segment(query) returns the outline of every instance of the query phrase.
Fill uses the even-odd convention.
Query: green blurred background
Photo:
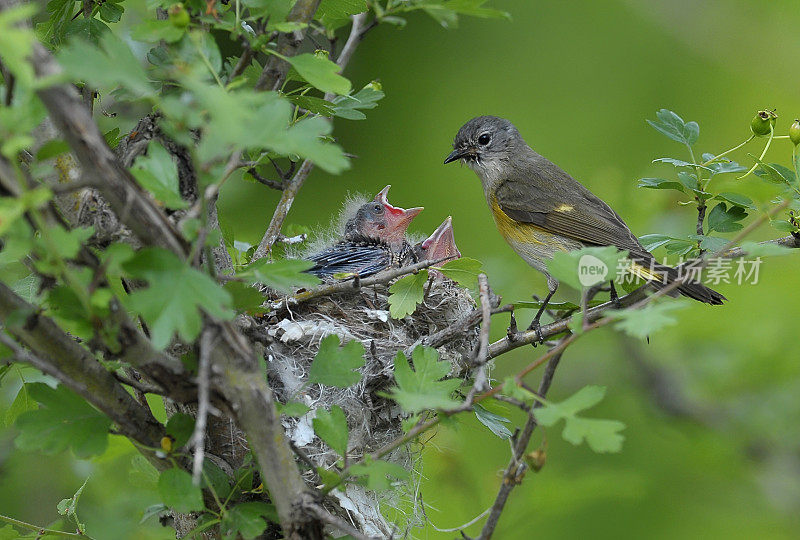
[[[451,214],[462,254],[484,261],[494,290],[507,302],[546,292],[544,279],[514,255],[493,227],[476,176],[466,168],[441,163],[460,124],[481,113],[511,118],[531,146],[567,170],[615,208],[638,235],[658,232],[678,236],[694,233],[695,211],[672,192],[637,189],[639,177],[674,174],[671,166],[650,164],[660,156],[686,157],[682,148],[645,124],[662,106],[701,124],[700,151],[717,153],[747,138],[750,119],[759,108],[777,108],[780,133],[800,114],[798,75],[800,13],[795,0],[672,1],[545,2],[526,0],[497,0],[491,5],[511,12],[513,21],[462,18],[459,28],[446,30],[424,15],[412,16],[406,29],[379,26],[364,41],[346,72],[357,88],[379,77],[387,96],[362,122],[337,120],[336,133],[344,149],[357,155],[351,170],[336,178],[315,170],[295,202],[288,223],[325,227],[348,191],[374,192],[392,183],[391,201],[398,205],[427,207],[411,228],[428,232]],[[607,397],[590,415],[624,421],[626,440],[621,454],[599,455],[562,441],[559,427],[547,434],[547,463],[539,474],[530,473],[513,493],[495,538],[593,538],[797,538],[800,531],[800,370],[797,337],[800,294],[800,253],[764,261],[757,285],[719,285],[731,302],[719,309],[697,304],[679,313],[679,324],[653,335],[648,345],[605,328],[584,338],[566,352],[549,397],[559,401],[589,383],[608,387]],[[57,519],[55,506],[91,475],[81,500],[80,515],[96,538],[169,538],[171,534],[153,521],[138,525],[142,508],[157,501],[151,480],[130,475],[130,445],[115,440],[111,454],[90,462],[20,454],[13,449],[13,429],[0,430],[0,512],[40,524]],[[508,444],[467,418],[438,432],[424,449],[422,493],[431,525],[411,532],[416,538],[453,538],[458,534],[436,532],[465,523],[492,505],[509,454]],[[271,215],[278,194],[236,177],[221,194],[221,221],[242,241],[257,243]],[[502,379],[543,352],[527,346],[499,359],[493,376]],[[788,165],[791,148],[787,141],[776,141],[766,159]],[[493,336],[502,336],[509,318],[503,314],[494,319]],[[782,235],[764,226],[754,237],[764,239]],[[758,178],[743,180],[758,198]],[[1,398],[6,406],[15,388],[6,388]],[[745,151],[732,157],[750,166]],[[533,450],[543,438],[540,431],[530,445]],[[566,289],[557,298],[573,298]],[[477,534],[480,523],[465,530]]]

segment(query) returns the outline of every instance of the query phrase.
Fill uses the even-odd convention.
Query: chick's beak
[[[411,221],[425,208],[417,207],[406,209],[394,206],[390,204],[387,197],[390,186],[389,184],[376,195],[374,200],[381,203],[384,207],[386,211],[386,218],[388,231],[387,236],[393,239],[402,238]]]
[[[437,260],[445,258],[460,258],[461,254],[456,245],[452,225],[452,218],[450,216],[420,245],[426,254],[426,259],[431,260]]]

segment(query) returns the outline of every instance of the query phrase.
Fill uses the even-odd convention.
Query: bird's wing
[[[548,162],[548,167],[532,167],[524,172],[518,170],[516,175],[524,179],[506,179],[500,182],[495,192],[495,199],[501,210],[513,220],[531,224],[548,232],[573,239],[591,245],[605,246],[612,245],[648,259],[652,256],[647,253],[619,215],[600,199],[552,163]]]
[[[391,255],[387,247],[379,244],[366,245],[343,242],[308,257],[317,264],[307,271],[318,276],[331,276],[338,273],[356,273],[361,277],[366,277],[375,274],[391,265]]]

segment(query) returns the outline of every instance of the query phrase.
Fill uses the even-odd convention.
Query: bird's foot
[[[536,339],[531,344],[535,347],[539,344],[544,343],[544,338],[542,334],[541,325],[538,317],[532,321],[527,330],[530,331],[534,331],[536,334]]]

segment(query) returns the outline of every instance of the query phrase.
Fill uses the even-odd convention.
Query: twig
[[[489,540],[493,534],[510,493],[521,480],[527,466],[522,459],[537,423],[533,414],[530,410],[528,419],[514,446],[511,459],[503,475],[503,480],[488,518],[477,540]],[[551,385],[555,371],[560,361],[564,349],[551,357],[548,363],[539,386],[537,393],[541,399],[545,397]],[[535,401],[531,409],[541,407],[541,401]]]
[[[367,18],[368,12],[365,12],[352,16],[352,24],[350,33],[336,61],[337,65],[343,69],[349,62],[360,41],[364,38],[365,32],[362,32],[363,25]]]
[[[491,302],[489,296],[490,293],[487,275],[482,273],[478,275],[479,293],[481,308],[482,321],[479,340],[479,344],[475,361],[477,367],[475,372],[473,385],[466,396],[465,404],[472,405],[475,395],[486,387],[488,383],[486,372],[486,363],[488,359],[488,347],[491,319]]]
[[[244,50],[237,63],[232,71],[228,83],[243,73],[248,66],[249,66],[253,56],[253,52],[249,42],[245,38],[243,43]]]
[[[336,294],[360,291],[363,287],[386,283],[398,277],[417,272],[422,269],[439,264],[453,257],[449,257],[431,261],[424,261],[399,268],[385,270],[373,276],[363,279],[359,279],[357,283],[352,280],[344,280],[298,293],[273,304],[271,308],[276,311],[284,309],[289,305],[308,301],[315,298]]]
[[[152,394],[163,395],[165,394],[165,390],[155,385],[151,385],[131,378],[119,372],[114,372],[114,377],[121,383],[130,386],[137,391],[143,394]]]
[[[332,514],[316,503],[313,503],[306,506],[306,509],[321,521],[330,525],[349,535],[356,540],[372,540],[372,538],[365,535],[352,526],[352,525]]]
[[[199,486],[201,481],[205,451],[206,426],[210,402],[209,392],[210,380],[210,352],[213,347],[214,336],[212,327],[208,327],[202,332],[200,343],[197,383],[198,387],[198,407],[194,430],[191,439],[191,445],[194,449],[192,476],[194,485]]]
[[[283,181],[278,181],[267,178],[258,173],[255,167],[252,167],[247,170],[247,172],[260,183],[272,189],[278,190],[280,191],[284,189],[285,185]]]

